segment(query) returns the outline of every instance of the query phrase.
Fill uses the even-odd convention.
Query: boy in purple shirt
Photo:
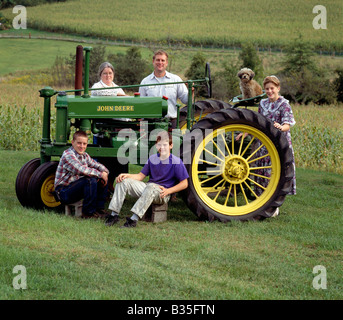
[[[151,155],[140,173],[136,174],[121,173],[116,179],[116,185],[113,197],[108,208],[113,212],[106,217],[105,225],[111,226],[119,221],[119,214],[125,199],[126,194],[139,198],[131,210],[133,214],[130,219],[128,216],[123,227],[136,227],[137,221],[144,216],[145,213],[152,203],[157,204],[163,204],[169,201],[171,194],[181,191],[187,188],[188,184],[188,173],[181,159],[169,153],[173,147],[171,135],[167,132],[163,131],[157,137],[156,146],[158,154]],[[149,176],[149,183],[141,181],[147,176]]]

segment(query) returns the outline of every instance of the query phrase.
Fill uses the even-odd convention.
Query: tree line
[[[343,102],[343,67],[335,70],[328,70],[317,65],[314,60],[315,54],[311,46],[305,43],[301,35],[285,48],[284,60],[280,64],[280,70],[275,74],[281,80],[281,94],[293,103],[306,104],[312,102],[318,104],[330,104],[339,101]],[[106,46],[93,47],[90,59],[90,73],[89,82],[90,86],[99,80],[97,72],[100,64],[104,61],[110,61],[115,67],[115,77],[114,82],[121,86],[137,84],[148,74],[152,72],[151,62],[143,59],[139,47],[131,47],[127,49],[126,53],[110,54],[106,56]],[[213,83],[213,99],[226,100],[240,94],[239,84],[237,73],[241,68],[246,67],[254,70],[256,80],[261,84],[265,75],[263,65],[253,44],[249,43],[242,46],[238,60],[227,61],[220,70],[212,75]],[[75,56],[71,54],[68,58],[57,57],[52,68],[52,85],[59,86],[74,86]],[[200,51],[193,56],[190,66],[185,73],[186,79],[199,79],[204,78],[206,59],[205,55]],[[197,92],[198,96],[206,96],[205,90],[200,87]]]

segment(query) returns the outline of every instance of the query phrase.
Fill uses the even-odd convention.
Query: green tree
[[[315,54],[311,45],[304,41],[303,37],[300,33],[299,36],[285,48],[285,58],[282,64],[282,69],[280,72],[281,88],[281,92],[284,96],[292,101],[303,104],[306,104],[312,102],[320,104],[333,103],[336,96],[335,89],[330,80],[330,75],[326,69],[320,69],[316,64],[314,58]]]
[[[185,76],[189,79],[194,80],[199,79],[203,79],[205,76],[206,56],[203,53],[199,51],[193,56],[191,64],[187,71],[186,70]],[[198,87],[197,90],[197,95],[204,96],[202,97],[207,96],[207,90],[203,87]]]
[[[262,79],[263,77],[263,67],[261,59],[258,56],[257,51],[253,44],[251,43],[247,43],[242,45],[242,49],[239,55],[239,57],[242,61],[240,68],[249,68],[254,71],[256,80],[257,79]]]
[[[234,97],[240,95],[239,80],[237,77],[237,72],[240,68],[240,62],[232,60],[224,64],[222,71],[216,73],[213,77],[213,96],[215,99],[226,100],[230,100]]]
[[[139,84],[143,78],[147,76],[150,72],[149,64],[142,58],[139,47],[130,47],[125,54],[120,53],[114,54],[108,56],[108,61],[114,65],[115,71],[115,82],[119,85],[128,85]]]
[[[297,38],[285,47],[285,58],[283,62],[283,68],[282,73],[286,74],[295,73],[304,73],[306,69],[311,71],[316,72],[317,70],[314,60],[313,61],[314,56],[314,52],[312,46],[304,41],[303,37],[300,33]]]

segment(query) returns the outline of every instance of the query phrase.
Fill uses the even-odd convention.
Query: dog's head
[[[246,82],[250,81],[251,80],[252,80],[255,75],[255,74],[251,69],[247,68],[244,68],[240,70],[237,75],[241,80],[241,81]]]

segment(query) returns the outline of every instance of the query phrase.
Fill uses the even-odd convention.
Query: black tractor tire
[[[15,187],[17,197],[22,206],[27,207],[32,207],[32,200],[28,195],[28,185],[32,175],[36,169],[40,166],[40,158],[36,158],[29,161],[22,167],[18,173],[16,180]]]
[[[60,207],[61,203],[56,200],[53,194],[54,190],[54,183],[56,171],[58,165],[58,161],[52,161],[44,163],[38,167],[32,175],[28,185],[28,195],[31,199],[33,208],[40,210],[41,209],[56,209]]]
[[[276,209],[282,205],[292,186],[292,180],[294,172],[293,156],[287,140],[285,134],[274,128],[273,123],[261,115],[254,111],[246,109],[235,109],[231,108],[214,112],[198,122],[184,137],[181,149],[181,156],[189,174],[189,184],[187,189],[182,192],[182,196],[188,207],[202,220],[219,220],[223,222],[234,220],[261,220],[272,216]],[[265,188],[259,196],[255,190],[261,187],[254,181],[258,167],[257,147],[252,147],[257,141],[263,144],[267,150],[271,160],[272,173]],[[239,133],[247,133],[244,139],[235,140]],[[209,157],[210,161],[205,157],[209,152],[211,145],[214,151]]]
[[[202,101],[199,101],[195,102],[194,111],[194,115],[193,115],[195,122],[190,125],[193,125],[200,120],[204,118],[209,114],[222,109],[231,108],[231,105],[222,101],[218,100],[206,100]],[[183,132],[187,127],[187,105],[180,110],[179,125],[180,128]]]

